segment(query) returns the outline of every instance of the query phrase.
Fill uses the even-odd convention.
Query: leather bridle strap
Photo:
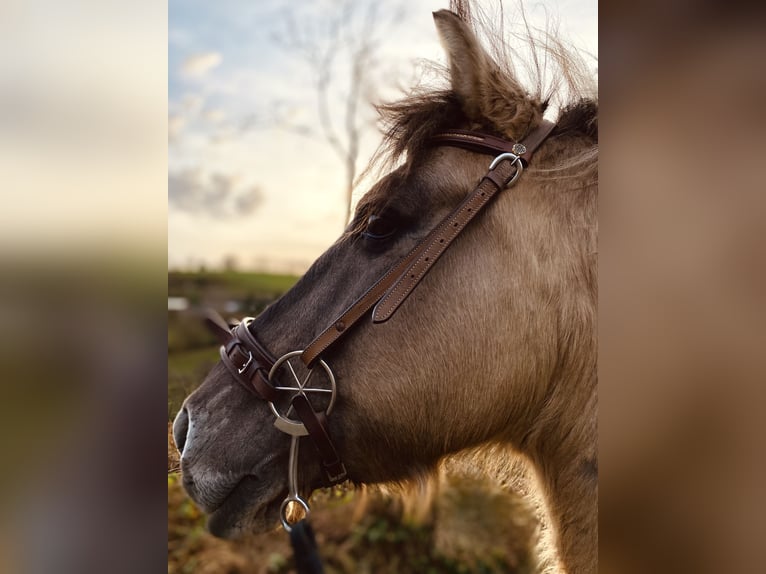
[[[210,312],[205,320],[221,341],[220,356],[223,363],[238,383],[251,393],[255,394],[265,401],[274,402],[280,394],[269,381],[268,374],[276,361],[253,335],[248,326],[252,322],[252,318],[247,318],[230,329],[221,318]]]
[[[512,153],[519,156],[523,162],[525,167],[530,163],[532,155],[555,127],[554,123],[544,120],[537,129],[532,132],[520,143],[505,140],[492,135],[474,131],[457,129],[444,132],[432,136],[431,141],[436,144],[449,145],[459,147],[480,153]]]
[[[346,310],[340,316],[333,324],[328,327],[310,343],[301,356],[302,361],[308,366],[312,365],[327,348],[334,343],[352,326],[356,323],[384,296],[387,291],[399,277],[415,260],[420,253],[421,245],[420,243],[383,276]]]
[[[229,327],[217,313],[209,312],[206,318],[206,323],[222,343],[220,354],[223,363],[238,383],[251,393],[268,402],[273,402],[279,398],[281,392],[272,385],[268,375],[276,361],[260,342],[255,337],[249,328],[252,318],[247,318],[233,327]],[[334,483],[346,479],[346,470],[329,435],[325,413],[314,411],[305,395],[299,393],[290,401],[319,454],[323,468],[330,482]]]
[[[446,221],[452,219],[459,208],[444,220],[422,240],[401,260],[382,277],[364,294],[354,303],[331,325],[322,332],[305,350],[300,359],[309,367],[352,326],[364,316],[384,298],[393,286],[402,279],[411,267],[420,257],[427,247],[437,240],[442,239],[439,235]],[[480,185],[463,203],[461,207],[483,193],[487,200],[511,179],[516,172],[516,167],[511,165],[510,161],[505,161],[487,174]],[[488,196],[485,181],[494,184],[494,192]],[[496,182],[488,178],[493,171]],[[433,264],[432,260],[426,263]],[[474,211],[473,216],[478,212]]]
[[[336,449],[327,429],[327,417],[325,412],[318,412],[314,411],[305,395],[299,393],[293,399],[291,403],[301,421],[304,425],[312,442],[316,448],[320,456],[323,468],[329,481],[333,483],[343,480],[347,475],[346,469]]]
[[[434,233],[418,251],[418,255],[404,273],[400,275],[396,281],[376,305],[372,314],[372,323],[380,323],[389,319],[438,259],[482,208],[516,176],[519,167],[509,160],[504,160],[486,174],[477,188],[463,201],[461,205],[437,226]]]
[[[301,356],[303,363],[310,366],[332,345],[338,340],[374,306],[372,321],[378,324],[390,318],[446,249],[463,230],[499,191],[503,190],[517,175],[521,168],[516,162],[528,163],[533,154],[554,128],[555,124],[544,120],[522,143],[512,143],[490,135],[462,130],[453,130],[433,136],[432,142],[439,145],[452,145],[487,154],[509,154],[490,169],[473,192],[450,214],[400,261],[310,343]]]

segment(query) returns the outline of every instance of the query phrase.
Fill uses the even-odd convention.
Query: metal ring
[[[335,378],[328,364],[324,360],[320,360],[316,363],[323,368],[329,380],[331,388],[330,400],[326,412],[327,416],[331,413],[337,397],[337,391]],[[292,357],[303,355],[304,350],[296,350],[285,354],[276,361],[268,375],[270,382],[279,368]],[[280,414],[273,402],[269,402],[272,413],[279,419],[288,425],[288,427],[295,425],[305,428],[303,424],[300,420],[294,420]],[[305,392],[311,393],[313,389],[307,388]],[[299,391],[299,387],[295,387],[295,392]],[[317,367],[312,367],[311,371]]]
[[[307,519],[310,515],[310,508],[307,502],[298,496],[293,496],[285,499],[282,503],[280,509],[280,517],[281,523],[286,532],[292,532],[292,527],[287,519],[286,513],[288,505],[292,502],[299,504],[303,509],[305,513],[304,519]]]

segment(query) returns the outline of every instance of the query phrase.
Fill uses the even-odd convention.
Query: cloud
[[[204,99],[202,95],[196,94],[184,94],[182,101],[182,106],[185,112],[194,115],[198,114],[202,108],[204,104]]]
[[[219,123],[227,117],[225,113],[222,109],[216,108],[214,109],[209,109],[204,112],[204,118],[208,121],[212,123]]]
[[[170,208],[182,212],[219,219],[238,219],[250,215],[260,206],[262,199],[262,192],[257,186],[241,184],[238,176],[217,172],[206,174],[199,169],[188,169],[168,174],[168,201]]]
[[[222,61],[222,57],[220,53],[216,52],[206,52],[192,55],[186,58],[183,63],[181,69],[182,74],[187,77],[199,77],[203,76],[209,71],[219,65]]]

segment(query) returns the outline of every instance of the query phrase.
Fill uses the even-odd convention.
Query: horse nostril
[[[173,436],[176,448],[182,456],[188,433],[189,425],[189,416],[186,408],[182,408],[177,415],[173,423]]]

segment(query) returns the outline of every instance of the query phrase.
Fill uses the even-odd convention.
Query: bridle
[[[280,513],[283,527],[289,532],[293,529],[288,517],[288,507],[293,503],[300,505],[308,517],[309,505],[298,493],[297,473],[299,438],[308,435],[318,452],[324,472],[331,485],[347,479],[346,469],[328,432],[327,419],[335,403],[337,391],[333,372],[321,356],[348,334],[352,327],[371,311],[372,323],[383,323],[393,315],[443,253],[465,228],[496,195],[516,182],[536,151],[554,129],[555,124],[545,120],[520,143],[508,141],[491,135],[469,130],[452,130],[432,136],[431,144],[454,146],[485,154],[496,155],[477,187],[399,262],[390,269],[303,350],[289,352],[276,360],[258,340],[250,328],[253,318],[246,318],[232,327],[215,315],[208,316],[208,323],[222,342],[220,354],[223,363],[238,382],[246,389],[268,403],[275,417],[275,427],[291,436],[288,478],[288,495],[282,504]],[[329,402],[324,410],[316,411],[307,397],[310,393],[330,395]],[[318,368],[325,372],[327,388],[308,386],[309,380]],[[290,372],[297,386],[278,386],[276,374],[284,368]],[[301,381],[290,361],[298,356],[308,374]],[[289,398],[289,408],[282,414],[276,404]],[[289,417],[293,411],[298,419]]]

